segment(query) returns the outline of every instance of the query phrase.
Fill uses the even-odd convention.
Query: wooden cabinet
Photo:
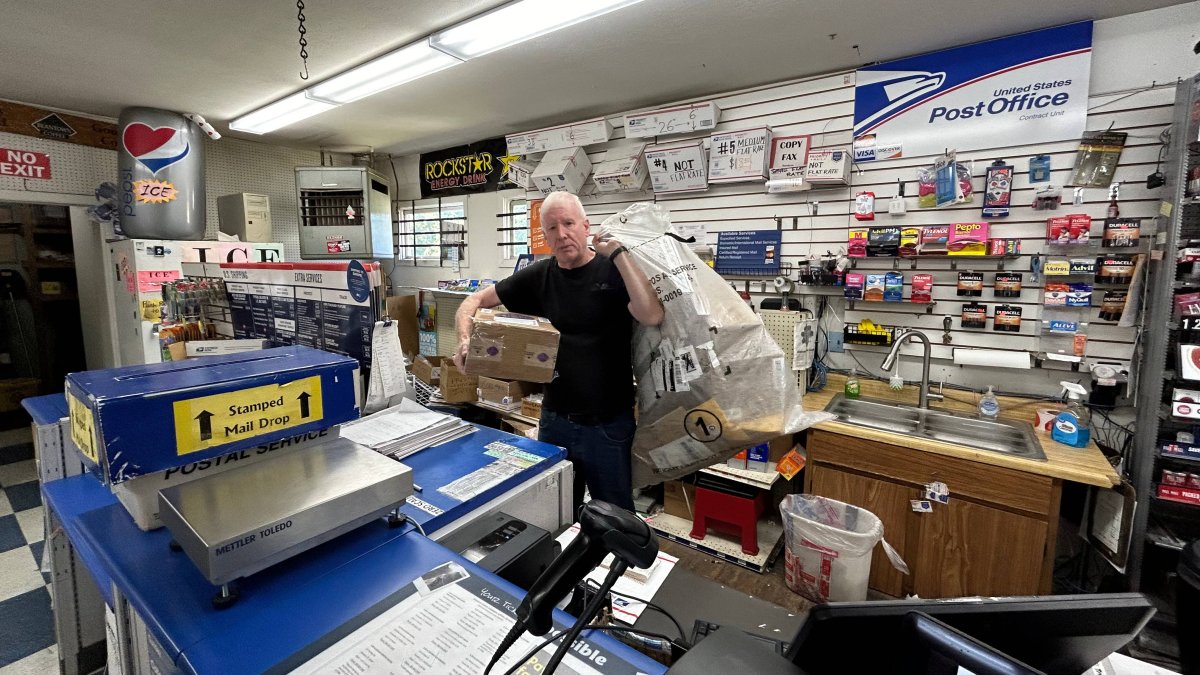
[[[906,542],[906,531],[903,524],[910,509],[910,500],[916,498],[917,493],[915,489],[902,485],[833,469],[824,469],[814,474],[811,486],[805,491],[824,496],[864,508],[878,516],[883,522],[888,542],[899,551],[904,551]],[[869,586],[892,596],[903,597],[904,576],[892,566],[881,546],[877,546],[873,552]]]
[[[964,459],[812,429],[806,442],[809,458],[804,491],[863,507],[876,514],[884,524],[885,537],[905,559],[911,573],[905,577],[893,568],[880,547],[873,554],[870,588],[898,598],[913,592],[923,598],[956,597],[972,595],[1025,595],[1049,593],[1062,481]],[[938,480],[950,487],[950,504],[934,506],[933,513],[918,513],[911,510],[910,500],[920,498],[924,484]]]

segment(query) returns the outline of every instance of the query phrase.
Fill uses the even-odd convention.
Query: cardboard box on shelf
[[[458,370],[449,357],[438,357],[442,364],[439,388],[444,401],[448,403],[469,403],[477,400],[478,376],[471,374],[464,374]]]
[[[91,466],[97,467],[102,480],[108,485],[253,447],[269,441],[318,430],[358,418],[358,361],[307,347],[295,346],[188,361],[123,367],[69,374],[65,380],[72,439]]]
[[[577,194],[592,171],[592,165],[585,151],[580,146],[566,149],[552,150],[546,153],[531,177],[534,187],[544,195],[557,191],[566,191]]]
[[[671,480],[663,482],[664,492],[664,513],[688,520],[692,520],[692,506],[695,502],[695,485],[681,480]]]
[[[557,354],[560,335],[548,319],[490,309],[479,309],[473,318],[466,367],[468,373],[500,379],[544,383],[552,380]]]
[[[37,378],[11,378],[7,379],[0,379],[0,412],[11,412],[19,409],[21,401],[25,398],[37,395],[40,382]]]
[[[438,386],[440,383],[440,379],[443,366],[443,357],[437,356],[432,356],[418,355],[410,366],[410,370],[417,379],[431,386]],[[444,358],[445,364],[454,369],[454,366],[450,358]]]
[[[645,143],[608,150],[604,161],[596,165],[593,178],[598,192],[606,193],[641,190],[645,185],[648,173],[645,157]]]
[[[405,355],[410,357],[419,351],[419,344],[417,318],[418,295],[414,294],[386,297],[386,311],[388,316],[398,323],[398,332],[402,351]]]
[[[515,406],[519,408],[524,396],[534,392],[538,385],[531,383],[516,381],[509,381],[488,377],[480,376],[478,380],[478,392],[479,400],[502,406]]]
[[[520,415],[534,419],[539,419],[542,411],[542,403],[540,398],[533,398],[526,396],[522,401]]]

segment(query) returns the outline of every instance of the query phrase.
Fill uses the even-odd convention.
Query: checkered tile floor
[[[22,436],[15,432],[0,432],[0,675],[53,673],[59,670],[49,589],[49,575],[39,571],[44,543],[43,509],[28,429]],[[21,437],[25,442],[11,443]]]

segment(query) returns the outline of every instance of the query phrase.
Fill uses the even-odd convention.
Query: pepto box
[[[546,383],[552,379],[558,350],[560,334],[546,318],[489,309],[479,309],[473,318],[465,369],[468,374],[507,380]]]
[[[318,431],[359,417],[357,360],[299,345],[202,359],[73,373],[65,378],[72,439],[106,484],[116,484],[144,474],[162,471],[312,431]]]

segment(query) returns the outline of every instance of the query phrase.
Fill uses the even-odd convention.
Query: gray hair
[[[543,210],[557,206],[573,205],[586,220],[587,216],[586,212],[578,196],[569,192],[561,191],[557,191],[549,194],[543,201],[540,207]]]

